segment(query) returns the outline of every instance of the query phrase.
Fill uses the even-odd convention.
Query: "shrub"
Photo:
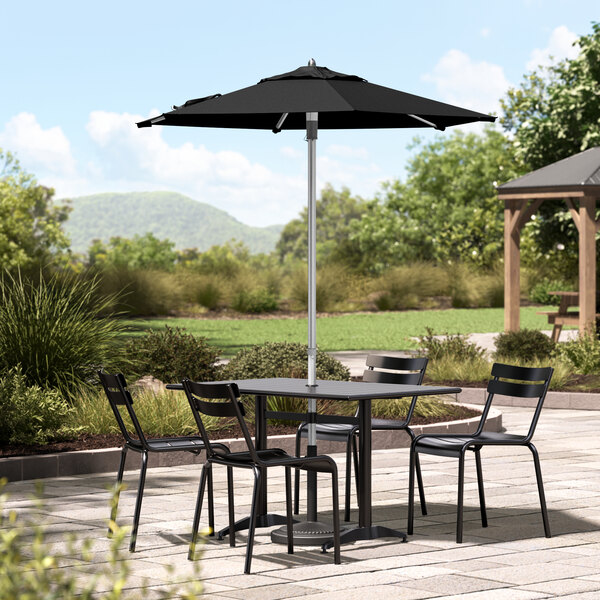
[[[199,337],[186,333],[180,328],[171,328],[167,326],[161,331],[148,331],[146,335],[128,340],[126,344],[126,351],[132,362],[134,374],[139,375],[150,375],[166,383],[175,383],[187,378],[197,381],[208,381],[217,379],[217,368],[216,363],[219,353],[218,349],[207,344],[205,338]]]
[[[549,294],[550,291],[559,291],[570,290],[572,286],[560,280],[553,280],[545,278],[533,285],[529,292],[529,299],[533,302],[546,305],[559,305],[561,300],[559,296]]]
[[[584,336],[579,335],[576,339],[561,343],[555,345],[555,356],[568,362],[577,373],[584,374],[596,374],[600,373],[600,340],[597,336],[587,332]]]
[[[274,294],[265,288],[258,288],[250,291],[244,290],[238,291],[233,297],[231,306],[235,310],[242,313],[253,313],[255,314],[275,311],[278,307],[278,302]]]
[[[57,390],[44,389],[37,385],[28,386],[20,365],[9,370],[4,376],[0,377],[0,442],[12,444],[43,444],[50,440],[68,436],[69,431],[64,428],[66,418],[70,412],[70,408],[68,404]]]
[[[538,359],[549,359],[553,352],[555,344],[547,335],[537,330],[522,329],[518,331],[509,331],[501,333],[495,338],[496,351],[494,356],[498,359],[503,359],[527,361]]]
[[[419,346],[426,356],[431,360],[435,361],[447,357],[460,361],[469,361],[478,359],[484,356],[485,350],[475,344],[468,341],[468,336],[459,334],[452,335],[447,333],[442,336],[435,336],[431,328],[426,328],[426,335],[419,337]]]
[[[307,378],[307,346],[299,343],[277,342],[268,342],[242,350],[224,367],[223,374],[225,378],[236,379],[269,378],[274,377]],[[350,376],[349,370],[341,362],[317,348],[316,367],[316,375],[318,379],[331,380],[349,380]],[[282,410],[296,412],[306,412],[306,401],[298,398],[268,397],[269,410]],[[253,404],[246,403],[250,417],[253,413]],[[352,403],[348,403],[349,414],[353,412]]]
[[[20,364],[28,385],[38,385],[45,388],[57,388],[65,395],[71,395],[82,385],[95,385],[97,381],[96,371],[101,364],[111,367],[125,362],[116,340],[124,328],[123,324],[107,314],[116,297],[99,295],[99,281],[95,278],[90,280],[75,276],[53,276],[46,280],[41,276],[37,282],[5,274],[0,281],[0,374]]]

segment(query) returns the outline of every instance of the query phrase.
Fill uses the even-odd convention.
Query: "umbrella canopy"
[[[161,125],[230,128],[278,130],[306,130],[306,113],[318,112],[318,129],[407,128],[429,126],[441,130],[451,126],[480,121],[493,122],[495,117],[373,84],[360,77],[340,73],[313,64],[287,73],[263,79],[258,84],[223,95],[218,94],[188,101],[168,113],[137,123],[138,127]]]

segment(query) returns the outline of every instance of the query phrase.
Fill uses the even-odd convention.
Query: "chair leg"
[[[209,525],[210,532],[209,535],[214,536],[215,525],[214,518],[214,510],[213,487],[213,478],[212,463],[210,463],[207,472],[208,496]]]
[[[233,471],[232,467],[227,467],[227,477],[228,499],[229,525],[229,533],[230,547],[235,547],[236,543],[235,538],[235,515],[234,502],[233,475]]]
[[[538,452],[534,445],[530,443],[528,446],[532,453],[534,461],[537,482],[540,501],[542,515],[545,534],[545,537],[550,538],[551,534],[547,509],[543,484],[541,469]]]
[[[257,510],[258,492],[262,478],[261,475],[261,471],[256,465],[253,469],[255,480],[253,491],[250,517],[249,522],[247,545],[244,573],[249,575],[251,565],[253,545],[256,525],[256,516]]]
[[[346,522],[350,521],[351,484],[352,462],[352,456],[353,436],[352,434],[347,437],[346,454],[345,483],[345,497],[344,520]]]
[[[487,527],[488,525],[483,481],[482,468],[480,452],[480,449],[475,450],[475,455],[477,475],[478,486],[479,496],[482,527]]]
[[[413,445],[411,444],[409,466],[409,477],[408,492],[409,492],[408,501],[407,534],[412,535],[413,533],[414,509],[414,486],[415,472],[416,452]]]
[[[294,553],[293,532],[292,502],[291,481],[291,467],[285,467],[285,477],[286,499],[286,525],[287,531],[288,553],[292,554]]]
[[[294,514],[299,514],[300,483],[300,469],[295,469],[294,492]],[[300,430],[298,430],[296,434],[295,445],[295,455],[300,456],[301,439]]]
[[[138,491],[134,513],[133,526],[131,534],[129,549],[130,553],[135,551],[136,542],[142,503],[146,474],[148,455],[145,450],[142,454],[142,461]]]
[[[128,449],[127,446],[123,446],[121,454],[120,463],[117,476],[117,480],[115,488],[115,492],[113,497],[111,500],[111,511],[110,520],[114,523],[116,520],[117,512],[121,489],[127,453]],[[108,537],[112,537],[112,531],[110,526],[108,532]]]
[[[334,533],[333,531],[334,551],[334,564],[341,564],[340,541],[340,530],[339,507],[339,503],[338,480],[336,470],[332,474],[332,493],[333,515],[333,525]]]
[[[357,499],[357,503],[359,503],[359,496],[360,478],[359,459],[357,443],[358,435],[355,431],[352,437],[352,448],[354,468],[355,479],[355,483]]]
[[[461,451],[459,458],[458,481],[457,517],[456,534],[456,543],[462,543],[463,531],[463,510],[464,488],[464,451]]]
[[[200,517],[202,506],[203,497],[205,489],[208,468],[210,463],[206,462],[202,468],[198,491],[193,523],[192,532],[192,537],[189,548],[188,555],[188,560],[194,560],[197,540]]]
[[[417,484],[419,488],[419,501],[421,504],[421,513],[423,516],[427,515],[427,504],[425,501],[425,489],[423,486],[423,477],[421,474],[421,463],[419,459],[419,455],[418,452],[415,456],[415,468],[417,472]],[[413,431],[410,427],[406,427],[405,431],[410,437],[411,441],[415,439],[415,435]]]
[[[415,466],[418,488],[422,515],[425,516],[427,515],[427,510],[422,477],[419,458],[418,453],[415,456]]]

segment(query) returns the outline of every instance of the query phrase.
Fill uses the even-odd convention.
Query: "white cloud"
[[[296,160],[305,157],[298,149],[291,146],[285,146],[280,148],[280,153],[287,158]]]
[[[576,34],[572,32],[565,26],[561,25],[553,30],[550,36],[547,47],[542,49],[536,48],[531,53],[530,58],[525,67],[530,71],[536,69],[540,66],[546,67],[556,62],[566,58],[573,59],[579,54],[579,47],[572,44],[579,38]]]
[[[0,132],[0,146],[15,153],[18,159],[23,162],[28,170],[48,170],[61,175],[74,175],[76,170],[75,161],[71,153],[70,143],[60,127],[56,126],[46,129],[42,128],[34,114],[23,112],[11,118],[5,126],[4,131]]]
[[[423,80],[434,84],[441,100],[449,103],[480,112],[489,113],[500,111],[499,99],[504,95],[510,85],[501,66],[483,61],[476,62],[465,53],[456,49],[451,49],[440,59],[431,72],[422,76]]]

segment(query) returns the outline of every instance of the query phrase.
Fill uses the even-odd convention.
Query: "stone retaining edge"
[[[0,477],[4,477],[11,481],[18,481],[99,473],[117,472],[122,448],[108,448],[29,456],[0,458]],[[204,454],[198,456],[185,452],[168,452],[149,454],[148,467],[167,467],[188,464],[203,464]],[[416,436],[423,433],[466,433],[475,430],[479,417],[469,419],[411,427]],[[406,447],[410,446],[410,437],[404,431],[374,431],[372,435],[372,449],[376,450]],[[290,435],[272,436],[268,437],[268,446],[281,448],[293,455],[295,451],[295,434]],[[499,432],[502,428],[502,413],[492,407],[486,423],[486,430]],[[335,442],[319,441],[319,452],[325,454],[339,453],[344,451],[343,445]],[[140,453],[128,451],[125,470],[140,469]],[[244,439],[224,439],[224,443],[228,444],[233,452],[246,450]]]

